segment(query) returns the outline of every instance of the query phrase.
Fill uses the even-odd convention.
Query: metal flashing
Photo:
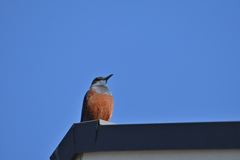
[[[74,123],[50,158],[52,160],[69,160],[75,157],[79,153],[102,151],[113,151],[146,150],[168,150],[201,149],[240,149],[240,122],[209,122],[187,123],[175,123],[153,124],[132,124],[116,125],[112,123],[101,120],[96,120],[80,123]]]

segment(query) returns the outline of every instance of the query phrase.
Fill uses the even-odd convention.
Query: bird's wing
[[[88,93],[86,93],[83,101],[82,110],[81,118],[81,122],[83,122],[84,115],[84,111],[86,107],[87,99],[89,91],[86,92]]]

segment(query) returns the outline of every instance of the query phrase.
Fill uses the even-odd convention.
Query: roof
[[[126,124],[116,125],[112,123],[101,120],[96,120],[79,123],[74,123],[49,159],[54,160],[69,160],[76,156],[79,153],[102,151],[107,151],[152,150],[161,150],[194,149],[240,149],[240,122],[211,122],[189,123],[177,123],[143,124]]]

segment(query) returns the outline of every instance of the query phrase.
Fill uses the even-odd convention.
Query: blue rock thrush
[[[107,84],[108,79],[114,74],[112,74],[106,77],[98,77],[94,79],[92,83],[90,88],[85,95],[82,108],[81,122],[86,121],[93,120],[102,119],[106,121],[109,121],[112,115],[113,109],[113,97],[111,91],[108,89]]]

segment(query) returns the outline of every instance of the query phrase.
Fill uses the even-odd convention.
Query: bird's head
[[[107,83],[108,79],[114,74],[112,74],[106,77],[98,77],[94,79],[91,85],[92,86],[98,85],[102,85],[107,86]]]

